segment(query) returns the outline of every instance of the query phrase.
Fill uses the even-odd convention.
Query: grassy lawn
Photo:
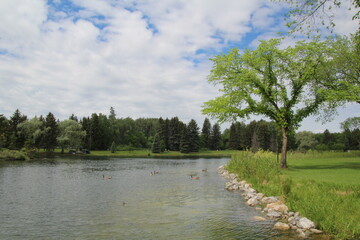
[[[293,153],[288,155],[288,161],[289,169],[279,170],[275,155],[267,152],[260,152],[254,155],[250,153],[241,153],[232,157],[228,165],[229,170],[236,173],[242,178],[253,184],[254,188],[268,196],[276,195],[281,196],[289,207],[291,211],[297,211],[313,221],[321,229],[330,234],[336,239],[360,239],[360,151],[344,153],[340,152],[308,153],[308,154]]]
[[[314,180],[318,182],[325,182],[346,185],[360,184],[360,151],[354,151],[352,152],[334,152],[312,153],[304,154],[296,153],[288,155],[288,161],[289,169],[283,172],[290,176],[295,180]]]

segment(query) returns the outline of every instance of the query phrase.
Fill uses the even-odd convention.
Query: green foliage
[[[8,149],[0,151],[0,160],[12,161],[21,160],[19,161],[29,160],[29,156],[24,152],[23,151],[11,150],[6,150]]]
[[[200,141],[199,132],[199,128],[195,120],[193,119],[191,119],[187,126],[187,134],[189,146],[189,152],[198,152],[200,148]]]
[[[309,150],[314,150],[317,144],[317,142],[315,138],[315,134],[309,131],[304,131],[296,133],[295,137],[297,141],[298,149],[300,151],[305,152]]]
[[[238,173],[240,179],[244,179],[248,180],[252,183],[258,185],[266,184],[270,181],[278,177],[280,173],[276,159],[275,155],[273,153],[264,151],[259,151],[255,153],[248,151],[243,151],[233,156],[232,157],[227,166],[227,169],[232,172]]]
[[[82,130],[82,125],[74,120],[64,120],[59,123],[58,127],[59,133],[57,138],[58,144],[63,148],[78,149],[83,146],[83,141],[86,135],[86,131]]]
[[[212,129],[211,124],[208,118],[205,118],[202,129],[201,134],[201,147],[206,149],[210,149],[211,130]]]
[[[49,112],[45,120],[44,136],[43,138],[44,146],[47,151],[52,151],[56,148],[57,144],[58,128],[58,126],[54,115],[50,112]]]
[[[220,150],[221,144],[221,134],[220,125],[217,123],[215,123],[212,128],[211,133],[211,142],[210,149],[213,150]]]
[[[281,167],[286,167],[286,154],[289,135],[297,129],[304,118],[318,113],[321,108],[330,102],[346,101],[348,98],[334,98],[331,92],[342,78],[338,81],[337,77],[342,68],[334,68],[335,55],[330,43],[316,40],[309,42],[299,41],[295,46],[280,50],[281,39],[272,39],[268,41],[262,41],[256,50],[246,50],[242,54],[235,47],[226,54],[218,55],[211,59],[214,64],[209,76],[209,82],[221,85],[222,96],[203,104],[203,113],[222,121],[233,120],[237,118],[247,118],[252,114],[266,116],[276,123],[277,127],[282,130],[282,156]],[[253,148],[258,148],[257,136],[253,136]],[[330,104],[332,108],[336,105]]]
[[[152,153],[159,153],[163,152],[165,148],[164,144],[162,140],[158,134],[156,134],[154,138],[154,140],[152,146]]]

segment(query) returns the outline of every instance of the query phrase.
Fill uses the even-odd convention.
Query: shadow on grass
[[[322,165],[310,165],[298,166],[294,166],[290,165],[289,170],[302,170],[306,169],[308,170],[312,169],[316,170],[325,169],[359,169],[360,171],[360,162],[343,162],[340,164]]]

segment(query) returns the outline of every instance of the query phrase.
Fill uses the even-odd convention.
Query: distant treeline
[[[229,149],[240,150],[251,149],[255,151],[259,149],[268,150],[276,152],[281,150],[281,136],[274,123],[265,121],[253,121],[248,124],[240,122],[232,123],[230,129],[225,129],[222,133],[218,123],[213,124],[206,118],[200,128],[196,121],[192,120],[187,124],[175,117],[170,119],[154,118],[117,118],[114,109],[110,108],[109,115],[93,113],[90,117],[84,117],[80,119],[73,114],[69,119],[60,121],[50,112],[47,116],[34,117],[30,119],[17,109],[8,120],[4,115],[0,115],[0,148],[17,150],[21,149],[34,150],[45,149],[52,152],[56,147],[65,150],[72,149],[105,150],[116,151],[142,149],[149,149],[157,153],[165,151],[180,151],[184,153],[195,152],[202,150],[222,150]],[[292,135],[289,140],[289,150],[297,150],[306,151],[311,149],[322,150],[358,150],[360,143],[360,128],[345,129],[340,133],[331,133],[327,130],[323,133],[315,134],[311,132],[300,132]]]

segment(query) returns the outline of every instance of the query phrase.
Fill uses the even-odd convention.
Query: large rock
[[[267,214],[268,217],[273,218],[280,218],[281,217],[281,213],[273,210],[269,210]]]
[[[252,197],[254,198],[250,198],[247,202],[248,205],[251,206],[256,206],[258,203],[258,199],[257,201],[256,197]]]
[[[267,204],[266,208],[270,211],[271,210],[278,211],[276,212],[286,213],[288,211],[288,207],[284,204],[282,202],[278,201],[278,202]]]
[[[289,230],[290,228],[290,226],[288,224],[280,222],[278,222],[274,225],[274,229],[285,230]]]
[[[270,196],[272,197],[264,197],[261,201],[262,203],[267,204],[274,203],[280,200],[276,197]]]
[[[301,217],[303,218],[300,218],[298,222],[296,223],[297,227],[304,229],[310,229],[315,228],[315,224],[310,220],[305,217]]]

